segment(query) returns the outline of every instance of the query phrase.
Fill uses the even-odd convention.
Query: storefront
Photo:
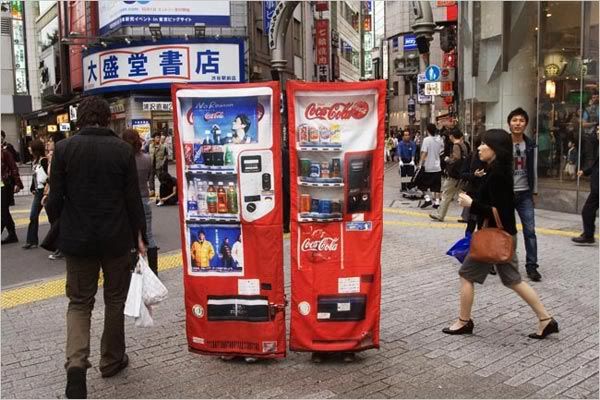
[[[99,94],[106,97],[111,107],[111,128],[118,133],[129,127],[136,128],[144,138],[148,138],[154,131],[173,135],[173,121],[170,88],[172,83],[181,82],[216,83],[233,83],[246,81],[244,61],[244,43],[242,38],[207,39],[165,39],[154,42],[134,42],[128,45],[122,43],[86,53],[83,60],[84,72],[84,94]]]
[[[571,212],[580,211],[589,190],[589,180],[585,178],[578,179],[571,172],[589,167],[598,155],[598,88],[599,2],[470,2],[460,2],[459,21],[459,47],[464,50],[464,56],[460,60],[459,91],[461,95],[460,120],[461,127],[468,135],[477,135],[489,128],[509,129],[505,119],[512,109],[521,107],[528,111],[530,118],[527,134],[536,140],[538,147],[537,160],[539,207]]]

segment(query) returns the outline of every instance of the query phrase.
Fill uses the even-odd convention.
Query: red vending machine
[[[284,304],[281,176],[280,111],[280,92],[278,82],[256,84],[230,84],[210,85],[176,84],[172,88],[176,133],[177,171],[185,295],[186,327],[189,349],[202,354],[272,358],[284,357],[286,352]]]
[[[292,81],[287,84],[290,149],[291,213],[291,317],[290,350],[319,352],[356,351],[379,347],[380,294],[381,290],[380,256],[381,255],[384,152],[385,80],[354,83],[307,83]]]

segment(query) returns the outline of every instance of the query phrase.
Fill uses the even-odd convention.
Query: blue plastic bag
[[[464,260],[469,252],[471,240],[471,233],[466,233],[465,237],[464,237],[459,240],[448,250],[446,254],[455,257],[461,264]]]

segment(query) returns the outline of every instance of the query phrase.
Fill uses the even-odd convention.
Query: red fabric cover
[[[307,83],[296,81],[287,81],[287,92],[290,160],[291,204],[291,317],[290,350],[297,351],[356,351],[379,347],[379,334],[381,283],[381,264],[380,260],[383,229],[382,220],[383,203],[384,149],[385,80],[353,83]],[[342,222],[298,222],[300,192],[297,181],[299,173],[299,155],[296,149],[296,121],[295,96],[298,91],[325,92],[334,92],[338,94],[333,100],[329,98],[325,102],[344,102],[345,91],[358,91],[364,89],[377,91],[376,109],[368,111],[376,114],[376,148],[366,152],[345,153],[341,157],[344,161],[343,170],[348,156],[362,153],[371,155],[371,210],[364,213],[364,221],[372,222],[372,231],[366,232],[345,230],[346,222],[352,221],[352,215],[347,213],[343,205],[344,217]],[[360,277],[360,292],[348,295],[366,295],[367,302],[365,318],[357,321],[317,321],[317,300],[320,295],[338,295],[338,278]],[[307,315],[301,314],[300,309],[306,314],[306,302],[310,309]],[[303,251],[312,248],[318,251]],[[345,176],[346,189],[348,180]]]
[[[273,314],[273,319],[265,322],[227,321],[208,321],[206,317],[208,296],[235,296],[238,292],[238,279],[259,279],[261,284],[260,296],[266,296],[270,304],[280,306],[285,304],[283,273],[282,183],[276,178],[273,183],[277,207],[272,212],[261,219],[250,223],[241,221],[244,251],[244,276],[191,276],[188,272],[189,251],[186,247],[185,199],[181,198],[183,193],[184,171],[184,159],[179,131],[177,91],[184,89],[214,89],[214,97],[219,97],[219,90],[230,88],[269,87],[272,89],[272,113],[273,139],[272,144],[274,172],[274,177],[281,177],[280,124],[280,91],[278,82],[264,82],[262,83],[206,85],[198,84],[174,84],[171,91],[174,113],[178,192],[180,196],[179,203],[184,280],[186,323],[186,332],[190,351],[212,355],[226,355],[249,356],[265,358],[281,358],[286,356],[285,314],[282,308]],[[203,306],[204,316],[199,319],[193,312],[195,305]]]

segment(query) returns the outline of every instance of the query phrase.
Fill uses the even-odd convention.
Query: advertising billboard
[[[132,87],[138,89],[147,88],[168,88],[173,83],[197,82],[202,83],[238,83],[244,81],[244,54],[242,39],[228,38],[219,40],[213,39],[199,39],[187,41],[176,39],[164,40],[157,43],[147,42],[134,43],[129,46],[110,47],[88,53],[83,60],[84,92],[104,92],[114,90],[125,90]]]
[[[99,27],[100,36],[125,26],[147,26],[152,23],[157,23],[163,26],[192,26],[196,23],[203,23],[207,26],[230,26],[230,6],[229,1],[170,1],[98,1]]]

